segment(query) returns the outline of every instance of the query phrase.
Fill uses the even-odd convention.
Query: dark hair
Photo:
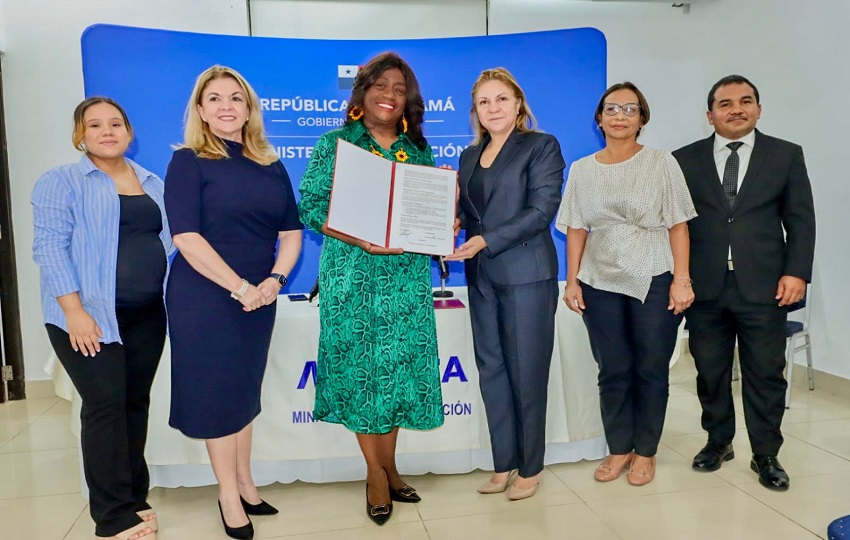
[[[346,125],[354,122],[349,113],[356,107],[362,111],[366,92],[381,76],[386,70],[396,68],[400,70],[406,81],[406,102],[403,116],[408,125],[406,134],[417,147],[424,150],[428,144],[422,132],[422,126],[425,108],[418,81],[410,66],[397,54],[393,52],[380,53],[359,70],[355,78],[349,103],[346,113]],[[399,132],[403,131],[401,119],[397,127]]]
[[[79,104],[75,109],[73,115],[73,120],[74,126],[72,134],[72,141],[75,148],[82,152],[86,152],[86,148],[83,144],[83,140],[85,135],[85,127],[84,116],[87,109],[96,104],[105,103],[114,107],[120,112],[126,128],[131,138],[133,137],[133,131],[128,117],[125,111],[117,102],[110,98],[101,96],[95,96],[86,99]]]
[[[649,123],[650,117],[650,109],[647,101],[643,93],[632,83],[628,81],[615,84],[611,86],[604,92],[597,105],[594,117],[595,121],[604,135],[604,131],[601,127],[601,122],[605,101],[608,96],[614,92],[623,89],[632,90],[637,96],[640,109],[640,120],[644,126]],[[639,136],[643,128],[642,126],[638,131],[636,137]]]
[[[709,92],[707,100],[707,106],[709,111],[712,110],[716,92],[720,87],[732,84],[745,84],[750,86],[753,90],[756,102],[758,105],[760,102],[760,97],[759,92],[755,85],[744,76],[734,74],[722,78],[713,85]]]

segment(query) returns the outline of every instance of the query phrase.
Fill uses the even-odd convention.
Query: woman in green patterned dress
[[[442,426],[443,418],[429,256],[380,247],[330,230],[326,225],[338,138],[394,161],[434,166],[433,153],[421,131],[425,105],[415,76],[407,63],[394,53],[382,53],[360,69],[354,82],[345,125],[320,137],[300,185],[299,217],[308,228],[324,235],[319,271],[321,332],[318,355],[314,419],[341,424],[355,433],[367,465],[367,514],[380,526],[390,518],[393,502],[419,502],[419,496],[400,476],[394,463],[398,428],[427,430]]]

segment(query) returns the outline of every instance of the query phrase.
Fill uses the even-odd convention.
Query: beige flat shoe
[[[136,513],[154,532],[158,532],[159,528],[158,525],[158,521],[156,512],[152,508],[147,510],[140,511]],[[145,519],[146,517],[152,515],[153,517],[149,519]]]
[[[115,536],[107,537],[95,536],[96,540],[127,540],[134,535],[150,528],[149,522],[142,522],[133,527],[132,527],[117,534]],[[150,540],[157,540],[157,533],[151,529],[153,531],[146,535],[139,537],[139,539]]]
[[[518,487],[515,483],[511,487],[508,494],[508,498],[512,501],[516,501],[529,498],[533,496],[536,492],[539,485],[539,476],[538,481],[533,485],[529,487],[525,488]]]
[[[491,494],[502,493],[507,489],[508,485],[518,472],[518,470],[514,469],[509,473],[507,478],[505,482],[501,483],[495,483],[488,481],[487,483],[480,485],[477,491],[482,494]]]
[[[635,456],[634,451],[627,454],[613,454],[608,456],[597,468],[594,474],[594,480],[601,482],[609,482],[615,480],[622,474],[623,470],[629,466]]]
[[[637,455],[636,454],[627,475],[627,479],[630,484],[636,486],[642,486],[648,484],[654,479],[656,467],[656,457],[645,457]]]

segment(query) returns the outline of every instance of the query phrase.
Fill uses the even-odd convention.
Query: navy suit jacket
[[[559,208],[565,165],[558,141],[551,135],[536,132],[524,133],[515,130],[508,138],[489,170],[491,183],[485,187],[485,208],[480,213],[473,205],[468,192],[469,182],[483,150],[489,142],[489,135],[480,143],[466,148],[460,157],[459,172],[460,195],[459,214],[467,239],[480,234],[487,243],[487,247],[465,263],[467,283],[473,286],[481,275],[485,275],[492,283],[500,285],[513,285],[537,282],[558,276],[558,259],[549,228]]]
[[[714,135],[673,152],[685,176],[698,216],[689,222],[690,242],[690,269],[696,301],[716,299],[720,294],[727,269],[728,250],[730,246],[736,279],[741,294],[748,302],[773,304],[780,276],[789,275],[811,281],[815,241],[815,217],[812,193],[801,146],[757,132],[748,168],[732,207],[728,205],[716,167],[714,156]]]

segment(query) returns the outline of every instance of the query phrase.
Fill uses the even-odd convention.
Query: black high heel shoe
[[[240,500],[244,510],[245,510],[246,514],[251,515],[263,516],[272,515],[279,513],[278,509],[261,499],[261,502],[257,504],[248,503],[245,499],[240,496]]]
[[[397,490],[390,487],[389,492],[391,500],[398,502],[409,503],[417,503],[421,501],[421,497],[417,494],[416,489],[406,484],[405,486]]]
[[[227,523],[224,517],[220,501],[218,501],[218,504],[223,525],[227,536],[236,540],[253,540],[254,534],[254,530],[253,525],[249,518],[248,524],[238,527],[230,527]]]
[[[385,524],[390,519],[393,508],[392,504],[386,504],[370,505],[368,498],[368,483],[366,489],[366,506],[367,514],[373,522],[380,526]]]

